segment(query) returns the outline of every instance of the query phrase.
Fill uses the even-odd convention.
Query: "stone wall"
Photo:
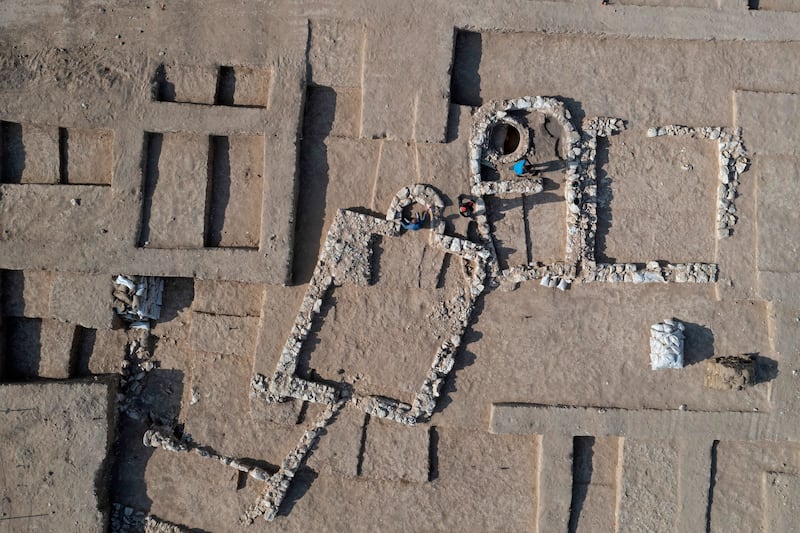
[[[624,129],[626,125],[622,119],[610,117],[597,117],[586,119],[580,132],[572,123],[570,114],[559,99],[538,96],[488,102],[474,113],[470,141],[470,181],[472,194],[478,197],[474,216],[482,244],[489,253],[488,264],[489,284],[515,287],[520,282],[539,279],[542,286],[566,290],[575,279],[585,282],[678,283],[715,283],[718,276],[718,265],[709,263],[694,263],[663,264],[655,261],[621,264],[597,263],[595,256],[597,225],[597,185],[596,154],[598,137],[607,137]],[[481,196],[503,194],[536,194],[543,190],[541,177],[515,180],[484,181],[481,168],[505,161],[490,144],[490,135],[493,127],[502,122],[513,124],[520,123],[507,114],[519,111],[538,111],[555,120],[562,129],[563,156],[566,164],[565,179],[566,225],[565,261],[546,265],[540,263],[514,266],[501,271],[486,207]],[[718,142],[719,162],[717,216],[717,230],[719,239],[729,236],[737,219],[735,203],[740,176],[750,164],[738,130],[731,132],[723,128],[671,126],[648,129],[648,138],[666,135],[695,137]],[[527,153],[524,134],[519,149],[511,155],[521,160]]]

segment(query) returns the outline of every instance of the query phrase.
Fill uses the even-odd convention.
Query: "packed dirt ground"
[[[620,531],[794,531],[800,509],[800,200],[800,2],[796,0],[631,0],[370,2],[366,1],[10,1],[0,5],[0,532],[33,531]],[[651,369],[651,326],[673,317],[682,323],[683,369]],[[429,216],[422,230],[402,229],[412,210]],[[512,168],[516,153],[538,169],[521,176]],[[726,368],[716,357],[746,355]],[[135,313],[157,299],[161,311]]]

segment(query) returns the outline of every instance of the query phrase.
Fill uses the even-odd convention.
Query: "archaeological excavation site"
[[[800,532],[800,0],[584,0],[430,1],[4,0],[0,7],[0,532],[353,532],[707,533]]]

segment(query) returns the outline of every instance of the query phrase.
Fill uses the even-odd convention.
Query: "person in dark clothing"
[[[459,210],[459,214],[464,217],[470,217],[474,212],[475,205],[473,201],[466,198],[464,198],[460,201]]]

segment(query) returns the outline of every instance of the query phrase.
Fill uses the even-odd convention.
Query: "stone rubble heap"
[[[152,345],[153,339],[148,330],[141,329],[139,334],[139,338],[132,341],[125,347],[125,358],[122,363],[121,376],[119,383],[119,389],[117,393],[117,405],[120,412],[135,420],[140,420],[149,415],[141,401],[141,393],[143,389],[149,372],[156,368],[156,364],[152,356]]]
[[[270,477],[269,472],[244,460],[221,455],[205,447],[198,446],[187,436],[177,437],[173,430],[164,426],[153,426],[144,433],[142,441],[145,446],[173,452],[194,453],[201,457],[215,460],[226,466],[247,474],[252,478],[261,481],[267,481]]]
[[[165,521],[151,515],[150,515],[145,518],[144,525],[144,533],[189,533],[189,529]]]
[[[294,477],[315,445],[321,434],[344,406],[347,400],[344,398],[327,407],[311,428],[305,431],[295,449],[290,452],[283,461],[278,471],[267,480],[267,488],[252,507],[248,508],[239,520],[242,525],[250,525],[258,517],[263,515],[267,521],[272,521],[276,516]]]
[[[717,213],[716,217],[718,237],[723,238],[730,236],[737,221],[735,201],[740,180],[740,176],[749,168],[750,161],[741,139],[741,128],[737,128],[732,132],[724,128],[716,127],[707,127],[695,128],[683,126],[670,125],[670,126],[648,128],[647,137],[670,136],[688,136],[693,138],[697,137],[717,142],[719,161],[719,166],[717,198]]]
[[[366,395],[354,394],[350,401],[350,405],[372,416],[394,421],[406,425],[416,425],[418,418],[413,411],[412,405],[395,399],[373,395]]]
[[[146,514],[131,507],[125,506],[118,503],[112,503],[110,522],[110,533],[138,533],[143,532]]]
[[[584,121],[583,127],[584,133],[588,134],[589,138],[594,137],[608,137],[625,129],[626,125],[625,121],[622,119],[611,117],[594,117]]]
[[[742,390],[746,387],[755,383],[757,370],[755,358],[747,353],[742,355],[724,356],[718,356],[707,361],[704,379],[704,386],[716,390]]]
[[[490,276],[490,286],[496,286],[500,283],[498,282],[499,274],[499,264],[495,244],[492,235],[485,203],[482,196],[476,195],[474,200],[475,208],[473,216],[477,226],[477,230],[481,243],[488,253],[487,262],[488,269]]]
[[[473,186],[472,193],[483,196],[486,195],[511,194],[533,194],[542,192],[544,190],[542,177],[534,177],[532,178],[523,178],[512,180],[490,181],[483,182],[479,185]]]
[[[679,321],[674,319],[667,319],[662,322],[652,325],[650,329],[650,351],[651,369],[656,370],[669,368],[676,369],[683,368],[684,358],[684,343],[685,337],[684,333],[685,325]]]
[[[130,276],[118,275],[113,282],[114,287],[113,294],[114,300],[113,307],[114,311],[134,328],[150,329],[150,320],[159,320],[163,293],[163,278],[146,276]]]
[[[277,369],[272,377],[268,378],[260,374],[255,374],[251,382],[251,392],[254,398],[258,398],[271,403],[280,403],[290,398],[295,398],[305,401],[328,404],[335,402],[338,397],[338,391],[330,386],[305,380]]]
[[[509,290],[514,290],[522,282],[534,280],[540,280],[540,285],[544,287],[558,289],[564,291],[570,286],[571,282],[576,276],[576,270],[573,265],[569,265],[563,262],[557,262],[547,265],[538,263],[523,265],[516,265],[507,269],[500,271],[498,281],[502,289]]]
[[[470,142],[470,171],[472,191],[476,196],[506,193],[538,192],[535,187],[523,191],[516,181],[483,182],[482,165],[494,166],[499,160],[490,138],[493,126],[506,121],[510,127],[519,122],[508,114],[519,111],[538,111],[555,120],[562,127],[561,145],[566,147],[562,156],[566,159],[565,188],[567,238],[565,262],[548,265],[538,264],[513,266],[501,272],[484,202],[479,202],[475,217],[482,244],[489,251],[488,266],[491,286],[508,285],[514,288],[521,282],[539,278],[541,286],[566,289],[580,272],[581,282],[619,282],[642,283],[664,282],[691,283],[714,283],[718,276],[718,265],[708,263],[683,263],[660,266],[658,262],[649,261],[644,268],[634,263],[624,264],[597,263],[595,257],[597,222],[597,185],[596,162],[597,138],[610,136],[627,128],[624,120],[611,117],[594,117],[584,121],[580,133],[576,128],[562,102],[554,98],[538,96],[488,102],[474,113]],[[666,126],[648,130],[647,136],[654,137],[666,135],[697,137],[717,142],[720,158],[717,223],[719,236],[724,237],[730,234],[736,221],[736,208],[734,204],[740,174],[748,168],[749,162],[741,140],[741,131],[730,132],[722,128],[693,128],[682,126]]]

